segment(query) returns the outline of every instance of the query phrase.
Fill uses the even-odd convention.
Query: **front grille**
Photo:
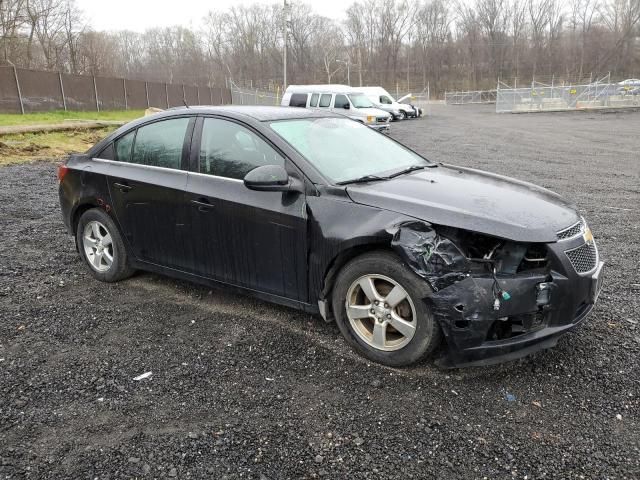
[[[386,123],[388,118],[389,117],[376,117],[377,124],[378,123]]]
[[[596,266],[598,258],[597,249],[594,242],[590,242],[573,249],[565,251],[566,254],[577,273],[585,273],[593,270]]]
[[[557,232],[557,236],[559,240],[569,239],[578,235],[584,231],[584,224],[582,220],[577,223],[561,231]]]

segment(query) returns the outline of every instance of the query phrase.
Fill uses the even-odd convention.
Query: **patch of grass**
[[[24,115],[18,114],[0,114],[0,126],[21,125],[29,125],[62,123],[69,120],[101,120],[128,121],[144,116],[144,110],[116,110],[114,111],[103,111],[99,112],[91,111],[57,111],[34,113],[28,113]]]
[[[34,160],[47,160],[58,159],[67,154],[85,151],[113,131],[117,127],[107,127],[102,129],[82,130],[74,130],[55,132],[6,135],[0,137],[0,165],[26,162]]]

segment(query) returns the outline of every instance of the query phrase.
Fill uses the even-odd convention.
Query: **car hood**
[[[378,116],[389,116],[388,112],[385,111],[378,108],[357,108],[356,111],[365,115]]]
[[[498,175],[472,169],[443,165],[435,167],[400,176],[386,181],[349,185],[346,190],[354,202],[393,211],[414,217],[434,224],[454,227],[512,240],[526,242],[557,242],[557,232],[576,223],[580,218],[574,206],[555,193],[535,185]]]
[[[400,109],[406,112],[407,111],[413,111],[413,107],[412,107],[408,104],[403,104],[395,102],[395,103],[392,104],[394,108]]]

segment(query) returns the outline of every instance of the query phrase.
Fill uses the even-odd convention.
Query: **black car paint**
[[[445,225],[518,242],[544,242],[551,256],[548,271],[498,276],[501,287],[510,292],[513,298],[502,307],[499,316],[522,314],[539,310],[533,293],[537,284],[550,281],[553,285],[552,300],[545,308],[545,327],[508,340],[487,341],[487,332],[498,315],[492,307],[494,276],[483,274],[469,275],[436,292],[425,281],[424,298],[440,323],[449,346],[440,363],[445,366],[490,363],[495,360],[513,358],[554,344],[560,334],[576,325],[590,310],[591,279],[577,275],[564,254],[567,244],[558,247],[556,233],[579,219],[575,209],[553,193],[529,184],[478,171],[442,165],[382,182],[334,187],[294,149],[269,128],[267,122],[289,118],[335,116],[300,109],[252,107],[210,107],[168,111],[127,124],[82,155],[71,156],[66,163],[69,171],[60,186],[60,201],[67,229],[72,235],[81,211],[98,205],[110,214],[123,233],[128,251],[132,253],[134,267],[210,285],[225,284],[258,297],[331,318],[329,296],[336,273],[349,259],[369,249],[389,249],[398,226],[417,221],[429,226]],[[303,186],[303,192],[259,192],[247,189],[241,181],[198,174],[198,150],[203,116],[213,116],[241,123],[272,145],[286,160],[287,173]],[[185,139],[181,171],[94,159],[114,140],[143,124],[177,116],[192,116],[194,126]]]
[[[559,195],[537,186],[498,175],[466,168],[441,165],[440,168],[428,169],[398,178],[393,181],[349,186],[347,190],[349,195],[356,203],[377,206],[407,214],[433,224],[455,227],[521,242],[553,242],[557,239],[556,232],[577,222],[579,218],[574,206],[563,200]]]

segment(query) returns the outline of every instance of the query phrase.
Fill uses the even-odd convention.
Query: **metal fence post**
[[[67,111],[67,107],[66,100],[63,83],[62,76],[61,72],[58,72],[60,89],[61,90],[61,94],[63,105],[64,111]]]
[[[224,105],[224,101],[223,90],[224,89],[220,88],[220,105]],[[226,76],[225,79],[226,81]]]
[[[169,107],[169,101],[168,86],[166,82],[165,84],[165,92],[166,98],[167,110]]]
[[[125,110],[128,110],[127,90],[126,87],[126,79],[123,78],[123,82],[124,100]]]
[[[146,98],[147,108],[150,108],[149,96],[148,89],[148,82],[145,81],[145,94]]]
[[[185,86],[186,85],[182,84],[183,100],[183,104],[186,105],[187,105],[186,97]]]
[[[213,89],[210,87],[208,87],[209,91],[210,105],[213,105]]]
[[[197,97],[197,102],[199,106],[200,104],[200,97],[199,88],[201,87],[197,86],[196,85]]]
[[[96,106],[97,111],[100,112],[99,100],[98,96],[96,78],[94,74],[93,78],[93,82],[95,98]]]
[[[13,69],[16,86],[20,105],[21,113],[21,114],[25,115],[23,100],[20,86],[18,78],[17,71],[15,65],[13,65]]]

